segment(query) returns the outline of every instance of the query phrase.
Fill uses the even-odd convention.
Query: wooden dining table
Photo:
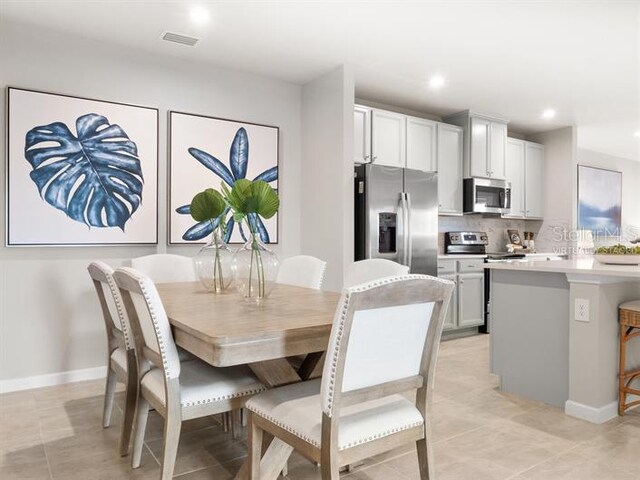
[[[267,299],[260,305],[247,303],[236,293],[213,294],[207,291],[197,282],[157,284],[157,288],[172,326],[176,344],[202,360],[216,367],[247,365],[264,385],[271,388],[307,380],[321,375],[323,355],[327,347],[332,324],[340,294],[299,287],[278,284]],[[264,451],[261,463],[261,479],[276,479],[285,465],[292,451],[291,447],[278,439],[266,438],[263,447]],[[238,480],[248,478],[248,465],[246,461],[236,476]],[[295,367],[287,358],[296,356],[304,356],[302,363]]]

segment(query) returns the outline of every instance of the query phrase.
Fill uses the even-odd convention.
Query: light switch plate
[[[576,298],[574,307],[575,311],[575,320],[583,322],[590,322],[590,303],[588,299]]]

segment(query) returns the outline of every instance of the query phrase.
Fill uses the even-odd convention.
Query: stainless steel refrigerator
[[[437,174],[407,169],[368,164],[355,166],[355,259],[380,258],[391,260],[411,267],[409,272],[437,276],[438,226],[438,209]]]

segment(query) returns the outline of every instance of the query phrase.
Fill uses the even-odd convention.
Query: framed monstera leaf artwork
[[[278,190],[278,171],[279,131],[277,127],[171,111],[169,115],[170,144],[169,226],[169,244],[190,243],[207,243],[215,226],[211,221],[197,222],[191,217],[189,207],[194,195],[208,188],[220,189],[222,183],[230,187],[239,179],[262,180],[270,184],[274,189]],[[266,221],[257,216],[252,219],[263,243],[278,243],[278,214]],[[233,217],[229,217],[224,233],[227,243],[245,243],[248,235],[241,224],[236,224]]]
[[[8,246],[26,246],[146,244],[157,244],[158,109],[13,88],[8,89],[7,244]]]

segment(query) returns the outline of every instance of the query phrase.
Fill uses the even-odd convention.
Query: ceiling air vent
[[[199,39],[175,33],[169,32],[164,32],[161,38],[166,41],[180,44],[188,46],[194,46],[198,43]]]

